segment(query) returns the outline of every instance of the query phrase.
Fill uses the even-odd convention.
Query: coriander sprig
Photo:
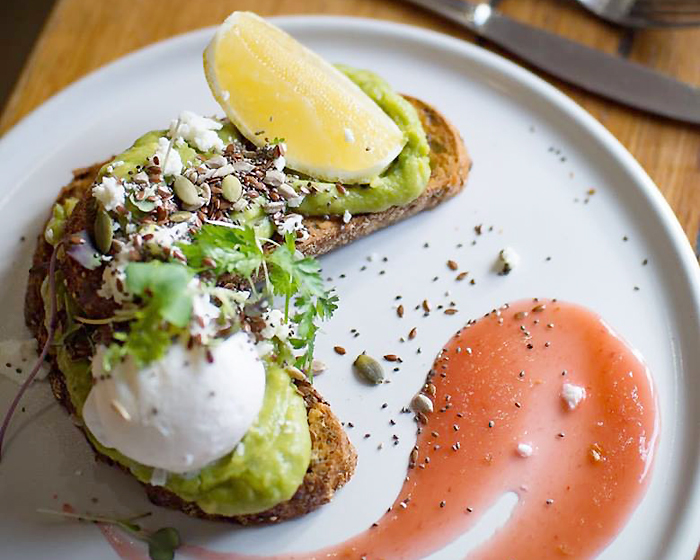
[[[130,263],[126,268],[126,284],[129,292],[141,298],[144,302],[134,313],[128,332],[118,331],[113,334],[116,341],[109,346],[104,356],[104,366],[106,371],[110,371],[111,367],[126,356],[132,356],[138,365],[143,365],[163,357],[177,332],[188,324],[192,310],[192,295],[188,289],[193,272],[181,264],[150,261]]]
[[[328,320],[337,308],[338,299],[332,289],[328,290],[324,287],[318,262],[313,258],[303,256],[296,248],[294,234],[286,234],[284,243],[270,250],[264,250],[262,241],[252,227],[238,227],[234,228],[213,224],[205,224],[189,243],[183,243],[179,245],[187,259],[188,265],[195,273],[205,270],[212,272],[218,277],[225,274],[245,278],[254,288],[254,281],[264,276],[266,293],[260,297],[279,296],[285,299],[285,320],[296,323],[296,336],[290,341],[294,348],[302,352],[295,365],[301,369],[310,371],[319,320]],[[291,304],[293,300],[297,311],[292,313]]]
[[[61,511],[46,509],[38,509],[38,513],[50,514],[85,522],[99,523],[117,526],[147,544],[150,560],[173,560],[176,551],[181,545],[181,540],[178,530],[172,527],[166,527],[153,531],[144,529],[135,522],[152,515],[150,512],[126,518],[114,518],[89,514],[77,513],[70,511]]]

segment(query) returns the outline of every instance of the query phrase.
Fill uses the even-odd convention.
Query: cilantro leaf
[[[182,243],[178,244],[187,259],[189,267],[196,272],[207,270],[213,271],[218,276],[225,274],[232,274],[250,280],[261,267],[265,257],[261,244],[253,228],[233,228],[211,224],[205,224],[196,235],[192,243]]]
[[[188,324],[192,309],[192,298],[185,292],[192,276],[187,267],[173,263],[163,263],[159,261],[149,261],[151,262],[131,263],[126,267],[126,284],[129,291],[137,296],[150,298],[150,306],[155,308],[162,318],[175,326],[183,328]]]
[[[266,293],[261,295],[283,297],[285,301],[285,320],[296,322],[296,335],[289,343],[302,354],[296,361],[296,366],[309,371],[313,355],[319,320],[329,319],[337,307],[338,298],[333,291],[325,289],[318,261],[297,251],[294,234],[286,234],[284,243],[271,250],[265,251],[261,240],[252,227],[232,228],[214,224],[205,224],[189,244],[183,243],[179,245],[188,261],[188,266],[195,272],[206,270],[211,271],[218,277],[228,274],[245,278],[252,283],[264,276]],[[294,298],[295,312],[289,309]]]
[[[187,288],[193,275],[188,268],[180,264],[151,261],[140,263],[130,263],[126,268],[126,284],[129,291],[143,300],[143,304],[134,312],[134,319],[129,323],[129,332],[118,332],[114,334],[115,341],[108,348],[104,357],[104,366],[106,371],[110,371],[111,367],[126,356],[132,356],[138,365],[142,366],[163,357],[171,343],[173,336],[188,325],[192,311],[192,296]]]

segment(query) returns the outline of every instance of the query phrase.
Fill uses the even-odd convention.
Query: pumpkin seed
[[[291,378],[299,381],[303,381],[307,380],[306,375],[299,369],[293,366],[287,366],[286,370],[288,374]]]
[[[182,211],[178,211],[173,213],[169,216],[170,221],[174,223],[180,223],[189,221],[192,218],[193,214],[192,212]]]
[[[228,175],[223,180],[221,185],[223,198],[230,202],[236,202],[242,197],[242,186],[240,181],[235,175]]]
[[[139,210],[145,213],[151,213],[155,208],[157,204],[153,201],[145,200],[146,199],[139,200],[133,195],[129,196],[129,201]]]
[[[366,354],[360,354],[356,359],[353,364],[357,372],[367,381],[374,384],[379,384],[383,382],[385,378],[385,376],[383,368],[379,362]]]
[[[111,247],[113,239],[113,230],[112,221],[108,213],[101,208],[97,213],[94,225],[94,231],[95,241],[98,249],[104,254],[108,253]]]
[[[193,206],[201,201],[198,195],[195,185],[188,179],[183,176],[176,176],[174,182],[173,188],[176,195],[183,203]]]
[[[417,393],[411,401],[410,406],[413,411],[418,414],[433,413],[433,404],[432,400],[422,393]]]

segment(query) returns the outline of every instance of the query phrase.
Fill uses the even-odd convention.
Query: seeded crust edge
[[[309,467],[300,487],[291,499],[260,513],[231,517],[206,514],[195,503],[186,501],[162,487],[143,484],[148,497],[154,504],[179,510],[192,517],[231,522],[246,525],[276,523],[306,514],[329,502],[336,491],[348,481],[354,472],[357,460],[357,455],[339,421],[321,395],[308,382],[296,380],[295,384],[306,405],[312,444],[312,455]],[[354,216],[347,225],[337,218],[304,218],[310,235],[298,248],[307,255],[318,256],[431,207],[461,192],[472,165],[459,131],[436,110],[422,101],[406,96],[418,111],[431,148],[431,177],[424,193],[413,202],[403,207],[394,207],[379,213]],[[47,272],[52,248],[44,239],[42,233],[38,238],[25,296],[25,321],[41,345],[45,341],[44,310],[40,289]],[[57,201],[72,196],[79,197],[90,186],[102,163],[73,171],[74,180],[60,191]],[[71,415],[75,414],[62,373],[52,357],[49,379],[54,396]],[[128,471],[93,448],[97,459]]]
[[[404,206],[392,207],[380,213],[354,215],[347,224],[343,223],[342,217],[305,217],[304,223],[309,232],[309,238],[298,244],[299,251],[312,256],[319,256],[416,214],[424,210],[430,209],[459,193],[464,187],[472,164],[459,131],[438,111],[430,105],[418,99],[403,95],[417,110],[430,146],[431,177],[425,191],[414,201]]]

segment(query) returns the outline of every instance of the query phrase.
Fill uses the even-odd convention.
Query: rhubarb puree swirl
[[[406,481],[390,510],[370,528],[344,542],[318,551],[261,556],[217,552],[185,545],[179,553],[202,560],[305,560],[320,559],[417,560],[437,551],[467,532],[505,492],[515,492],[519,499],[508,521],[486,542],[467,556],[471,560],[594,558],[621,529],[646,490],[659,428],[654,391],[649,372],[640,357],[597,314],[577,305],[542,298],[504,306],[465,326],[445,345],[436,360],[423,391],[433,400],[434,410],[423,417]]]

